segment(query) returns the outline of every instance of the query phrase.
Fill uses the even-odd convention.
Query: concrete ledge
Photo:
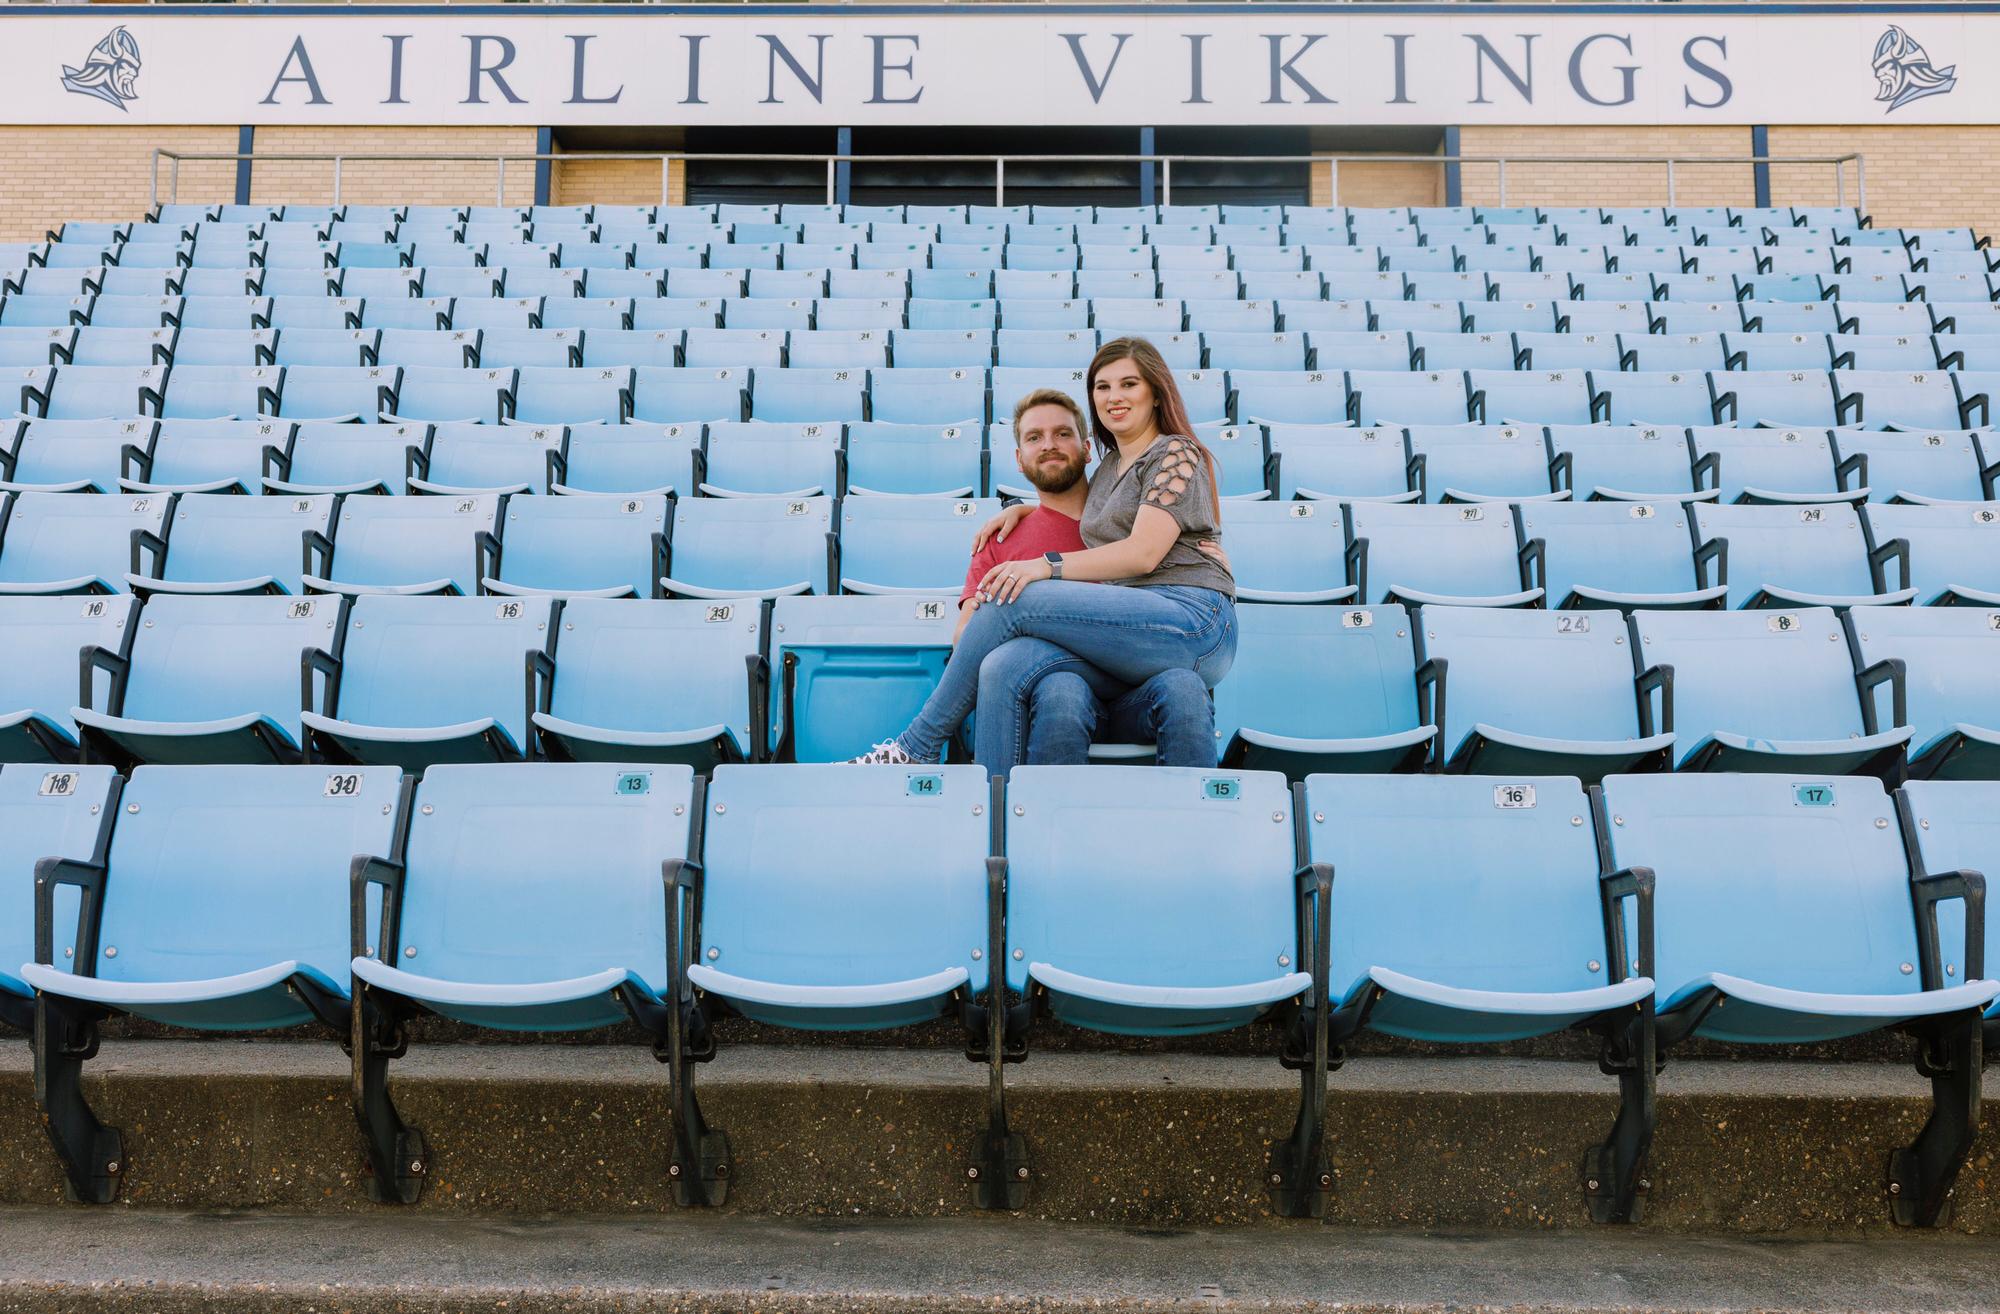
[[[415,1216],[360,1218],[0,1211],[0,1309],[78,1314],[123,1311],[263,1314],[337,1310],[361,1314],[506,1309],[510,1314],[762,1311],[772,1314],[1131,1314],[1174,1311],[1339,1310],[1346,1314],[1428,1314],[1479,1309],[1554,1314],[1756,1310],[1825,1314],[1892,1309],[1919,1314],[2000,1309],[2000,1245],[1934,1234],[1836,1243],[1663,1238],[1630,1229],[1557,1236],[1492,1233],[1449,1236],[1270,1226],[1185,1232],[984,1219],[831,1223],[718,1217],[497,1220]]]
[[[1615,1110],[1615,1084],[1587,1063],[1531,1059],[1354,1059],[1331,1080],[1327,1141],[1338,1173],[1331,1225],[1587,1229],[1576,1179],[1583,1148],[1603,1135]],[[1289,1131],[1297,1080],[1272,1061],[1190,1055],[1051,1054],[1008,1068],[1013,1125],[1030,1138],[1035,1174],[1028,1217],[1163,1226],[1268,1223],[1259,1173],[1270,1143]],[[737,1164],[727,1214],[913,1218],[971,1213],[961,1173],[983,1111],[983,1068],[938,1051],[737,1047],[697,1071],[705,1112],[730,1134]],[[1912,1070],[1883,1064],[1682,1063],[1663,1073],[1645,1232],[1889,1233],[1882,1175],[1890,1150],[1912,1138],[1928,1112],[1928,1086]],[[418,1046],[394,1068],[397,1103],[432,1142],[433,1177],[417,1214],[676,1213],[664,1177],[671,1125],[667,1072],[644,1051],[618,1048]],[[218,1041],[108,1041],[85,1080],[102,1117],[124,1129],[129,1160],[124,1204],[179,1209],[268,1208],[328,1214],[387,1214],[366,1202],[344,1058],[333,1044]],[[33,1105],[30,1055],[18,1044],[0,1050],[0,1204],[59,1204],[62,1182]],[[1960,1178],[1954,1227],[1980,1233],[1995,1224],[1991,1133]]]

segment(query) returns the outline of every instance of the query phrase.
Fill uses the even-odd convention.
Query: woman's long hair
[[[1094,389],[1098,372],[1119,360],[1130,358],[1154,395],[1157,410],[1156,423],[1159,434],[1180,436],[1192,443],[1200,453],[1209,484],[1215,515],[1220,516],[1220,500],[1214,455],[1196,437],[1171,368],[1149,340],[1139,337],[1120,337],[1105,342],[1094,355],[1087,370],[1085,391],[1091,419],[1091,432],[1105,458],[1117,451],[1117,442],[1096,411]]]

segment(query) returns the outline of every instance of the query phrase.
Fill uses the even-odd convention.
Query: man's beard
[[[1085,463],[1081,460],[1064,462],[1059,466],[1052,465],[1044,460],[1036,460],[1024,473],[1029,482],[1042,493],[1063,494],[1073,488],[1084,477]]]

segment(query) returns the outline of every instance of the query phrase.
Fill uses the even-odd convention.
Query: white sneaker
[[[919,764],[900,745],[895,739],[878,743],[867,753],[847,760],[845,764],[866,765],[912,765]]]

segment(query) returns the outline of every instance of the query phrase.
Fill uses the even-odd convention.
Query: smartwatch
[[[1051,570],[1051,579],[1062,580],[1062,555],[1057,552],[1051,551],[1044,553],[1044,558]]]

